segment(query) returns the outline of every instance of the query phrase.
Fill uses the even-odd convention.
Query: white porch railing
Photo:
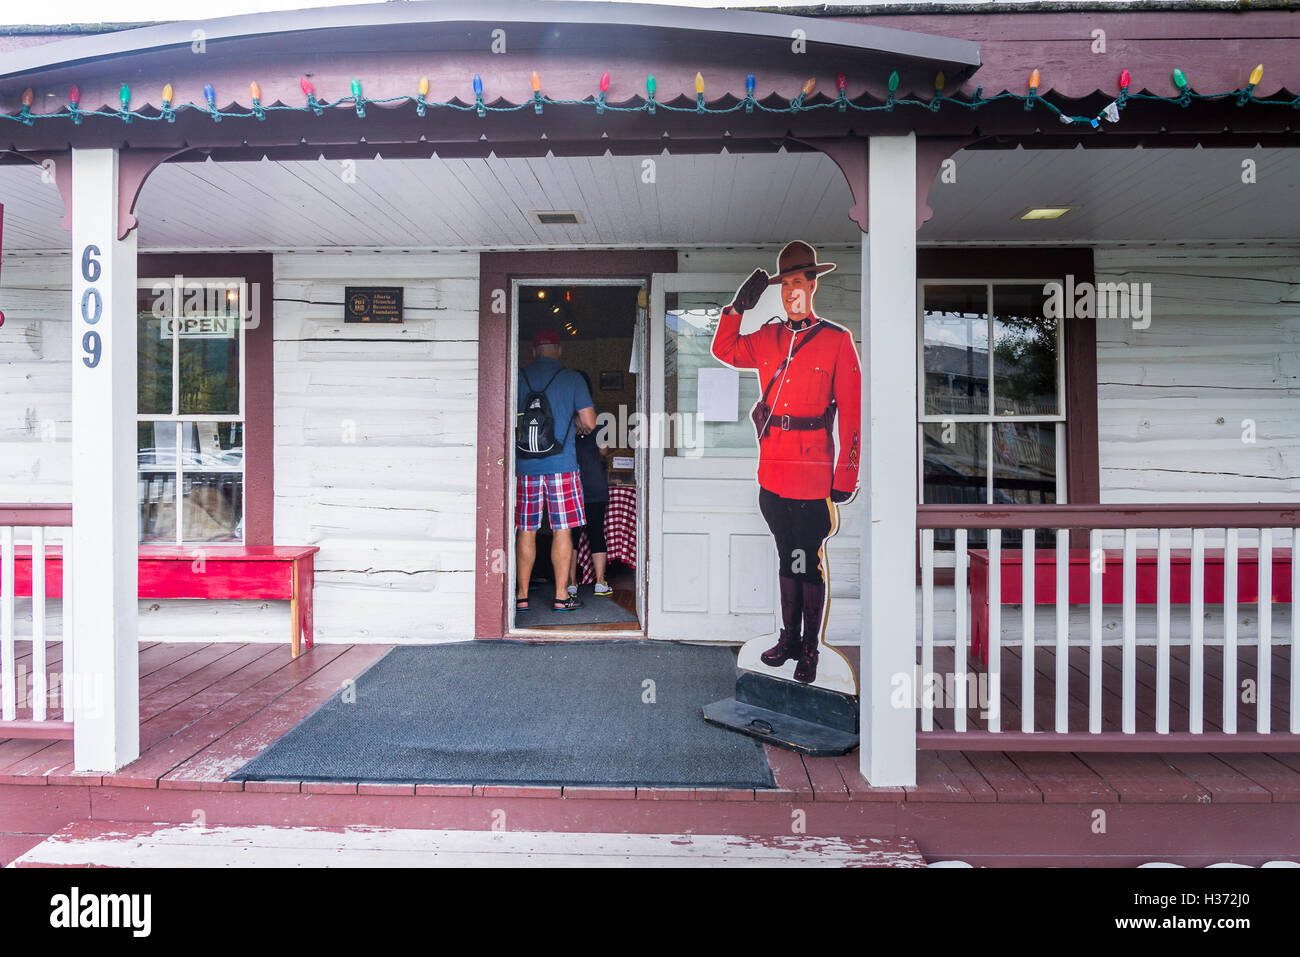
[[[18,504],[0,506],[0,738],[72,738],[72,636],[70,602],[63,601],[61,645],[62,660],[57,691],[58,710],[51,707],[47,597],[70,594],[72,563],[68,531],[63,532],[61,549],[51,544],[48,529],[71,529],[71,505]],[[21,639],[16,633],[15,620],[18,600],[31,598],[31,633]],[[16,651],[18,640],[31,640],[30,664],[18,667]]]
[[[921,591],[918,695],[918,747],[933,749],[1231,751],[1300,751],[1300,506],[1235,504],[1215,506],[923,506],[919,508]],[[951,555],[953,645],[936,639],[938,582],[947,555]],[[1243,634],[1238,617],[1253,608],[1255,615]],[[1037,609],[1053,606],[1046,630]],[[1272,630],[1290,616],[1280,639]],[[1139,605],[1154,609],[1139,622]],[[1004,605],[1020,606],[1006,619]],[[1072,617],[1071,605],[1088,606]],[[1207,635],[1207,616],[1217,627]]]

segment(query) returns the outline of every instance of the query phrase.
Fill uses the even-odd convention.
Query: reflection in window
[[[731,300],[732,293],[701,293],[679,292],[670,295],[665,317],[665,421],[662,434],[665,455],[757,457],[757,448],[749,411],[759,398],[760,392],[756,375],[748,369],[739,371],[739,398],[736,422],[698,421],[699,369],[722,366],[712,354],[712,343],[723,306]]]
[[[925,414],[946,415],[987,414],[989,392],[987,286],[980,284],[971,286],[945,285],[926,287],[923,320],[923,350],[925,405]]]
[[[994,362],[996,414],[1034,415],[1058,415],[1058,319],[1044,316],[1044,297],[1041,285],[997,285],[993,290]]]

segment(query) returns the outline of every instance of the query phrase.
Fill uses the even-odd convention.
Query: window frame
[[[985,505],[992,508],[995,485],[995,470],[993,462],[993,425],[1004,422],[1053,423],[1055,428],[1056,489],[1054,494],[1056,504],[1067,504],[1070,485],[1067,464],[1067,453],[1069,409],[1066,379],[1068,373],[1066,323],[1064,319],[1058,321],[1056,331],[1057,363],[1056,390],[1059,413],[1046,415],[1001,414],[996,412],[995,337],[994,287],[999,286],[1043,286],[1044,278],[966,278],[950,277],[941,279],[918,278],[916,298],[917,427],[917,502],[924,506],[924,425],[949,422],[984,425],[985,463]],[[985,291],[986,321],[988,328],[988,412],[981,414],[939,414],[926,412],[925,345],[925,289],[931,286],[983,286]]]
[[[259,322],[247,328],[241,322],[240,391],[241,415],[136,415],[137,422],[149,419],[171,421],[242,421],[244,438],[243,471],[243,542],[149,542],[146,547],[183,550],[267,546],[274,545],[274,324],[274,259],[271,253],[213,253],[140,253],[137,258],[137,276],[161,277],[148,282],[173,281],[177,274],[197,279],[247,282],[251,303],[256,296]],[[178,514],[178,535],[184,530]]]
[[[240,465],[241,485],[239,527],[241,534],[239,541],[207,541],[187,540],[182,536],[185,528],[183,483],[186,474],[224,474],[235,472],[234,468],[219,470],[202,467],[186,468],[184,461],[184,425],[201,422],[238,423],[243,436],[247,406],[246,394],[247,332],[242,317],[238,327],[239,363],[238,372],[239,382],[238,409],[236,413],[184,413],[180,411],[181,336],[172,336],[171,383],[171,413],[136,413],[137,424],[175,423],[176,538],[171,541],[140,542],[149,546],[204,547],[243,547],[247,536],[247,502],[243,492],[244,456],[242,444]],[[208,275],[185,276],[186,280],[229,287],[248,283],[243,277]],[[160,284],[172,285],[176,277],[137,275],[137,291],[152,290]],[[183,307],[183,297],[172,296],[172,318],[176,318]],[[247,304],[241,302],[241,315]]]

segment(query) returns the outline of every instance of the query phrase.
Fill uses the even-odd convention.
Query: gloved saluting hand
[[[840,504],[848,502],[854,495],[854,491],[845,491],[833,489],[830,493],[830,498],[833,503]]]
[[[765,270],[759,268],[754,271],[740,287],[730,305],[733,310],[743,313],[751,309],[756,305],[769,283],[769,277]]]

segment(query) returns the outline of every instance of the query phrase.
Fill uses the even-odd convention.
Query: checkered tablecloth
[[[610,496],[605,517],[605,529],[608,559],[621,561],[630,567],[635,567],[636,560],[637,512],[637,494],[635,486],[610,486],[609,491]],[[589,584],[595,581],[594,569],[589,542],[585,530],[578,537],[578,568],[581,584]]]

